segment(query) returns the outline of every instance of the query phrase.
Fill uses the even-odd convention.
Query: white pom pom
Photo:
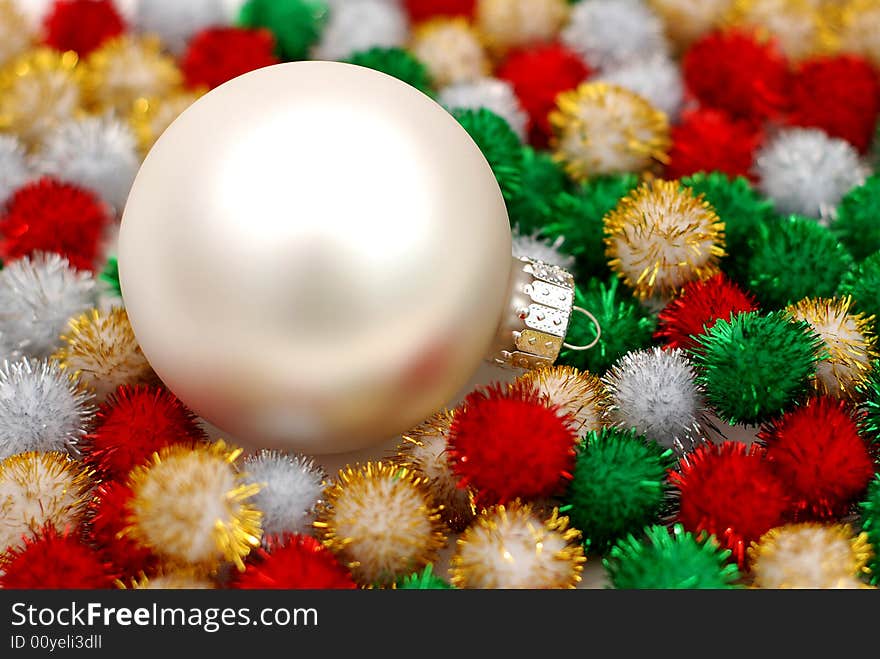
[[[139,0],[134,17],[134,26],[137,31],[157,34],[169,50],[178,54],[182,53],[192,35],[206,28],[227,23],[227,15],[223,0]]]
[[[537,233],[529,234],[521,234],[518,228],[514,228],[512,235],[512,256],[517,257],[526,257],[563,268],[569,270],[574,266],[575,258],[568,254],[563,253],[560,249],[564,242],[564,237],[560,236],[552,242],[539,238]]]
[[[0,273],[0,359],[15,359],[21,356],[46,357],[61,344],[60,336],[66,328],[68,320],[83,313],[95,305],[96,299],[96,285],[91,273],[74,270],[64,258],[56,254],[37,253],[31,258],[25,257],[7,264]]]
[[[263,451],[246,459],[244,469],[244,482],[259,484],[261,488],[251,501],[255,507],[263,513],[262,527],[266,538],[286,533],[297,534],[310,534],[316,506],[321,499],[325,474],[310,458],[273,451]]]
[[[651,349],[625,354],[608,372],[603,379],[612,398],[611,419],[614,424],[625,429],[633,428],[639,433],[665,447],[684,451],[693,448],[700,435],[700,421],[705,411],[703,395],[695,380],[696,371],[681,349],[665,350],[655,347]]]
[[[86,431],[86,425],[93,415],[92,395],[80,387],[77,382],[54,361],[22,359],[14,362],[4,362],[0,370],[0,460],[23,452],[75,451],[77,442]]]
[[[0,210],[4,206],[13,192],[30,180],[33,176],[26,157],[24,148],[13,135],[0,135]]]
[[[386,0],[346,0],[346,2],[335,2],[331,4],[329,20],[322,33],[321,39],[312,52],[313,58],[324,60],[341,60],[357,52],[367,50],[374,47],[395,47],[403,45],[408,37],[408,23],[406,14],[397,3]]]
[[[622,65],[639,59],[643,60],[658,55],[666,55],[669,50],[662,21],[639,0],[592,0],[578,4],[573,8],[568,26],[562,30],[562,42],[581,56],[589,66],[603,70]]]
[[[505,119],[521,140],[525,142],[528,118],[519,101],[512,87],[508,82],[493,78],[484,78],[471,82],[464,82],[448,86],[441,90],[438,97],[439,102],[449,110],[462,109],[476,109],[485,108]]]
[[[656,55],[647,59],[628,62],[605,70],[597,79],[627,89],[641,96],[667,115],[671,123],[675,123],[680,115],[684,98],[684,86],[679,66],[665,55]]]
[[[755,171],[759,178],[759,187],[762,193],[772,200],[777,211],[786,214],[798,214],[821,219],[826,223],[832,219],[835,208],[846,193],[863,182],[867,174],[867,169],[854,147],[844,140],[830,137],[824,131],[814,128],[791,128],[782,130],[756,154]]]
[[[92,190],[102,199],[121,213],[140,164],[135,138],[129,127],[116,119],[94,117],[64,123],[48,136],[36,161],[37,171]]]

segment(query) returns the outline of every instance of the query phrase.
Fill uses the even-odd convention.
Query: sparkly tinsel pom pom
[[[132,489],[120,481],[107,481],[100,484],[94,491],[85,514],[84,526],[86,539],[101,557],[112,565],[124,577],[134,578],[143,573],[154,573],[157,563],[157,558],[151,551],[141,546],[123,533],[126,526],[129,508],[133,495]]]
[[[875,174],[866,179],[864,183],[851,189],[842,199],[836,210],[836,217],[831,226],[833,232],[856,260],[861,261],[880,250],[880,175]]]
[[[421,572],[416,572],[406,577],[400,579],[395,583],[395,588],[401,590],[445,590],[453,588],[449,583],[434,573],[432,564],[428,564]]]
[[[608,414],[611,401],[608,392],[600,379],[593,374],[568,366],[558,365],[529,371],[518,378],[518,382],[537,389],[540,395],[546,399],[549,405],[556,407],[572,425],[579,436],[591,431],[598,431],[608,423]]]
[[[840,298],[848,296],[852,298],[853,310],[880,319],[880,250],[847,271],[842,278],[837,293]]]
[[[274,38],[268,30],[253,30],[231,27],[214,27],[199,32],[192,37],[181,59],[180,66],[187,86],[194,89],[205,87],[212,89],[234,78],[254,70],[275,64],[279,61],[274,54]]]
[[[561,235],[552,241],[542,237],[540,232],[529,234],[523,234],[515,227],[512,232],[512,255],[517,258],[525,257],[562,268],[568,271],[572,270],[575,263],[575,258],[563,250],[565,239]]]
[[[74,51],[80,56],[86,56],[108,39],[117,36],[125,31],[125,23],[111,0],[55,0],[43,20],[43,40],[45,44],[59,51]]]
[[[468,133],[480,149],[491,167],[505,200],[513,198],[521,188],[521,174],[522,150],[518,136],[504,119],[488,109],[455,109],[453,115]]]
[[[861,528],[867,535],[867,539],[873,550],[868,563],[870,570],[869,580],[871,584],[876,585],[880,582],[880,473],[877,473],[868,488],[866,498],[860,503],[861,515]]]
[[[231,584],[233,588],[244,589],[281,589],[288,590],[311,589],[325,590],[330,589],[354,589],[358,586],[353,580],[349,571],[339,563],[334,555],[313,537],[302,535],[287,535],[273,541],[269,549],[258,549],[254,558],[248,564],[244,572],[237,576]]]

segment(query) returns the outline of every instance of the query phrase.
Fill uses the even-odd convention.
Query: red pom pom
[[[669,348],[692,349],[698,344],[693,336],[702,334],[712,328],[718,319],[728,319],[732,314],[757,310],[757,304],[752,296],[744,292],[723,274],[719,273],[708,279],[687,283],[679,296],[671,300],[659,314],[659,328],[654,337],[664,341]]]
[[[469,18],[473,16],[476,0],[405,0],[405,6],[412,22],[417,22],[440,16],[464,16]]]
[[[804,405],[788,412],[781,418],[763,429],[758,436],[766,447],[767,459],[783,481],[791,497],[793,510],[796,517],[804,516],[830,520],[846,513],[851,503],[864,492],[874,473],[873,462],[866,440],[859,434],[857,424],[844,402],[830,397],[818,397],[810,400]]]
[[[790,81],[787,62],[785,58],[772,42],[762,42],[747,32],[734,30],[708,35],[694,43],[684,56],[683,65],[684,78],[688,89],[703,105],[724,110],[737,118],[759,120],[779,114],[784,109]]]
[[[9,549],[3,557],[0,573],[0,589],[98,589],[111,588],[117,576],[111,565],[102,561],[99,555],[74,535],[68,532],[59,533],[52,526],[46,526],[36,537],[26,538],[23,546]]]
[[[313,537],[301,535],[287,535],[267,550],[261,548],[257,550],[258,559],[247,566],[246,570],[232,583],[232,587],[242,589],[353,589],[357,587],[349,571],[337,561],[336,557]]]
[[[90,192],[77,186],[59,182],[48,177],[18,188],[9,201],[5,213],[0,219],[0,234],[3,238],[1,252],[4,259],[11,260],[28,255],[37,250],[58,253],[67,258],[73,267],[82,270],[93,270],[98,253],[99,243],[104,229],[110,218],[103,204]]]
[[[158,560],[152,553],[121,533],[128,523],[128,505],[133,495],[132,489],[119,482],[108,481],[100,485],[95,491],[94,496],[87,509],[87,539],[104,559],[118,569],[123,576],[135,577],[142,573],[151,573],[155,567]]]
[[[703,531],[715,535],[720,544],[730,549],[740,566],[744,565],[746,549],[765,532],[783,523],[789,505],[784,484],[776,475],[761,449],[755,446],[748,448],[742,443],[726,442],[719,445],[702,446],[681,460],[680,473],[670,472],[670,480],[680,493],[680,507],[678,519],[688,531],[697,532]]]
[[[181,68],[188,86],[192,88],[203,86],[214,88],[227,81],[251,71],[280,62],[274,55],[275,42],[272,33],[267,30],[253,30],[231,27],[218,27],[204,30],[195,35],[190,41],[181,61]]]
[[[518,497],[529,499],[550,496],[558,492],[566,480],[571,480],[577,436],[567,418],[556,407],[548,406],[535,389],[522,382],[509,388],[495,385],[477,390],[468,395],[462,407],[455,415],[449,431],[448,453],[453,468],[461,478],[460,485],[475,488],[477,502],[482,506],[506,503]]]
[[[842,55],[807,61],[801,64],[794,77],[791,98],[792,111],[789,120],[793,125],[819,127],[832,136],[844,139],[863,152],[867,150],[872,141],[880,103],[880,86],[875,71],[865,59],[851,55]]]
[[[578,55],[558,44],[547,44],[512,52],[500,66],[496,76],[511,83],[522,106],[530,117],[530,139],[537,146],[544,146],[552,134],[552,129],[549,122],[549,114],[555,108],[557,95],[562,92],[575,88],[591,75],[591,71]]]
[[[136,466],[143,464],[154,453],[172,444],[194,444],[207,440],[207,436],[198,423],[196,416],[169,391],[160,387],[132,386],[122,386],[108,398],[99,409],[94,430],[85,436],[80,444],[84,462],[104,478],[122,479]]]
[[[754,160],[754,152],[759,146],[763,135],[750,122],[733,120],[724,112],[711,109],[699,109],[684,113],[681,123],[671,129],[672,145],[666,170],[667,178],[676,179],[698,172],[720,171],[732,176],[752,176],[751,170]]]
[[[59,51],[73,50],[83,57],[99,47],[107,40],[124,32],[127,27],[111,0],[55,0],[43,23],[45,44]]]

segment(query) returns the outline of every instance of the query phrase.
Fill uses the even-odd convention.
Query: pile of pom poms
[[[880,102],[880,1],[569,0],[118,0],[0,1],[0,588],[572,588],[596,565],[613,588],[870,588],[880,583],[880,383],[876,331],[880,292],[880,140],[875,138]],[[507,203],[516,253],[567,268],[576,276],[576,305],[592,311],[603,331],[594,349],[564,350],[556,367],[500,377],[410,430],[386,457],[328,473],[307,456],[268,451],[249,454],[217,438],[159,381],[139,347],[120,296],[115,245],[119,219],[139,164],[166,127],[205,92],[255,68],[302,59],[337,60],[381,70],[430,95],[452,113],[486,155]],[[574,317],[568,341],[584,345],[596,338],[594,324]]]

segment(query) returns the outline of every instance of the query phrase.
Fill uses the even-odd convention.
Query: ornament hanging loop
[[[602,333],[602,329],[596,317],[589,311],[578,306],[572,306],[572,312],[578,312],[586,316],[594,324],[596,331],[596,336],[590,343],[584,346],[576,346],[565,342],[562,344],[565,348],[576,351],[585,351],[591,349],[597,345],[601,338]]]

